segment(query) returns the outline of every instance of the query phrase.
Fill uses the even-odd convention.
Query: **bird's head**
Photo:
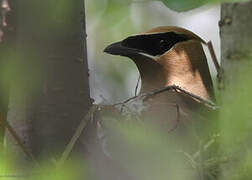
[[[213,95],[212,83],[206,59],[201,43],[206,43],[201,38],[192,32],[182,28],[173,26],[165,26],[163,27],[158,27],[139,34],[130,36],[123,40],[110,45],[105,48],[104,52],[114,55],[126,56],[132,59],[137,66],[141,76],[142,82],[142,87],[141,92],[149,91],[171,85],[176,85],[180,86],[184,89],[208,99]]]

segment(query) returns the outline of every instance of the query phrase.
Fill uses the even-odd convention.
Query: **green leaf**
[[[178,12],[186,11],[191,10],[197,8],[206,4],[211,4],[225,2],[238,2],[247,1],[245,0],[159,0],[161,1],[169,8]]]
[[[161,0],[167,7],[173,10],[180,12],[182,11],[186,11],[197,8],[209,2],[211,2],[208,0]],[[211,1],[212,2],[212,0]]]

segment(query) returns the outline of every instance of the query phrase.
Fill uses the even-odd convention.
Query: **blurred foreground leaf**
[[[13,172],[14,168],[14,164],[11,158],[10,154],[9,154],[5,152],[0,150],[0,180],[6,180],[10,179],[10,177],[14,174]]]
[[[85,167],[77,166],[81,164],[77,162],[68,162],[66,165],[56,169],[53,167],[47,166],[39,167],[39,169],[37,169],[36,173],[32,174],[32,176],[30,176],[29,180],[69,180],[86,179],[84,178],[83,178],[85,170]]]
[[[202,140],[202,148],[195,147],[187,148],[183,148],[187,145],[180,141],[178,137],[173,134],[169,134],[165,131],[162,131],[152,124],[145,122],[130,120],[124,121],[118,120],[120,121],[110,119],[110,123],[105,126],[112,130],[106,135],[106,150],[130,175],[140,180],[151,180],[156,179],[160,180],[164,179],[195,180],[199,173],[205,176],[214,176],[218,170],[219,160],[217,156],[208,156],[208,155],[215,143],[215,137],[212,139],[208,139],[208,142]],[[192,149],[192,151],[187,151],[188,149]]]
[[[244,0],[212,0],[161,0],[167,7],[178,12],[186,11],[191,10],[197,8],[206,4],[210,4],[226,2],[237,2],[246,1]]]
[[[244,61],[248,59],[247,58],[242,61],[240,60],[241,64],[242,63],[247,65],[234,73],[236,73],[235,77],[230,84],[223,94],[222,101],[222,106],[220,116],[220,131],[221,129],[220,144],[221,150],[223,154],[228,157],[229,161],[223,168],[223,180],[231,179],[240,180],[248,179],[252,179],[252,143],[251,139],[252,131],[252,110],[252,86],[251,82],[252,70],[252,65],[251,61]],[[250,56],[250,60],[252,59]]]
[[[33,180],[77,180],[81,179],[83,180],[92,178],[90,176],[89,169],[86,164],[80,157],[75,157],[70,160],[67,160],[65,164],[57,168],[50,162],[52,161],[40,161],[38,166],[29,166],[29,168],[28,169],[24,168],[24,165],[19,163],[21,162],[13,158],[14,155],[5,151],[1,151],[0,154],[0,180],[14,180],[18,179]]]
[[[167,7],[171,9],[179,12],[183,11],[187,11],[192,9],[197,8],[209,2],[209,0],[161,0]]]

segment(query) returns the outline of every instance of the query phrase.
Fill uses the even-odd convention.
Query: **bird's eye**
[[[159,48],[161,49],[165,48],[166,44],[165,40],[163,39],[160,40]]]

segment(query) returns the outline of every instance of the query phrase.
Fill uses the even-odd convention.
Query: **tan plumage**
[[[192,93],[201,97],[209,100],[214,97],[213,86],[205,55],[201,44],[196,40],[190,40],[188,41],[182,42],[174,45],[174,47],[159,58],[157,60],[158,63],[162,65],[164,73],[164,77],[166,78],[165,85],[166,86],[175,84],[188,91]]]

